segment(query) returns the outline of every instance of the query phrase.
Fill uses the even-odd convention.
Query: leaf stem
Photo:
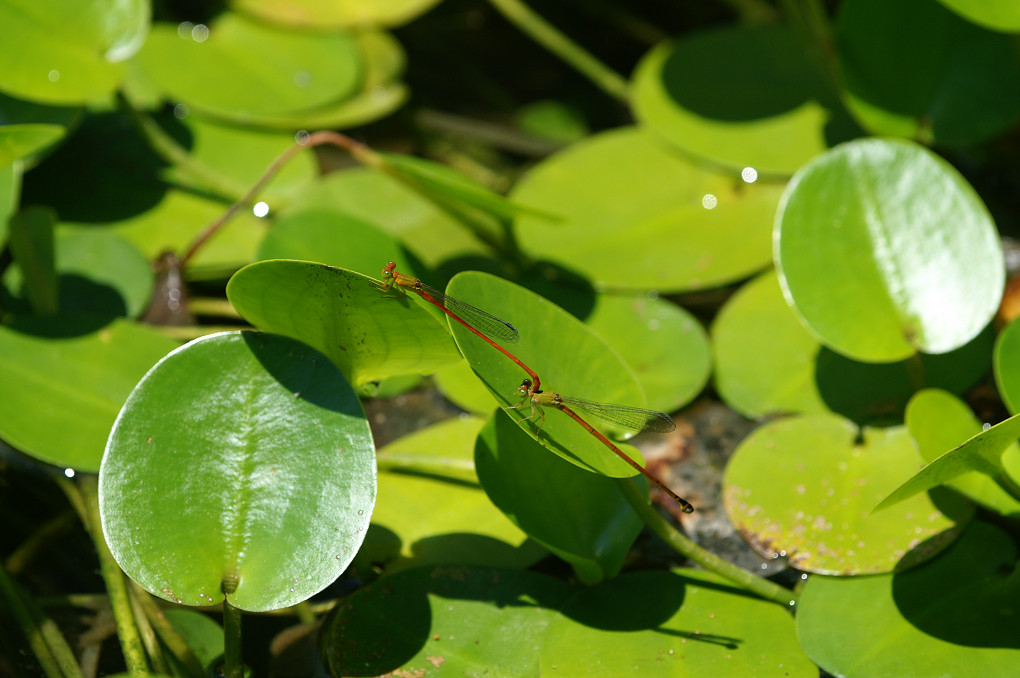
[[[0,567],[0,599],[5,601],[4,607],[10,612],[26,638],[33,653],[48,678],[79,678],[83,675],[73,653],[53,621],[42,612],[27,593],[23,591],[9,575],[5,568]]]
[[[127,668],[129,673],[147,673],[149,669],[144,646],[135,621],[124,575],[114,558],[105,539],[101,524],[98,494],[98,476],[91,474],[80,474],[77,485],[69,482],[61,484],[66,493],[72,492],[78,496],[78,502],[82,504],[86,511],[83,521],[94,543],[100,564],[100,572],[106,586],[118,633],[120,644]]]
[[[233,606],[226,598],[223,603],[224,658],[222,673],[225,678],[243,678],[243,662],[241,648],[241,633],[242,613],[240,609]]]
[[[645,495],[630,478],[620,478],[617,484],[631,505],[648,527],[676,551],[687,558],[720,575],[741,587],[765,599],[778,603],[789,609],[796,603],[797,595],[789,590],[751,573],[702,548],[678,531],[649,504]]]
[[[629,84],[626,80],[565,35],[522,2],[518,0],[488,0],[491,4],[508,20],[541,45],[573,67],[607,94],[622,102],[627,104]]]

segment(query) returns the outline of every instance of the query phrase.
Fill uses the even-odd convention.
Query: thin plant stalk
[[[60,482],[66,492],[78,495],[78,500],[85,508],[87,513],[82,519],[95,545],[100,565],[100,573],[105,583],[118,633],[118,637],[127,668],[129,673],[145,673],[150,671],[144,645],[135,621],[124,574],[115,560],[104,537],[101,524],[98,495],[98,477],[90,474],[81,474],[77,485],[70,482]]]
[[[83,674],[70,648],[52,620],[46,616],[8,574],[5,568],[0,567],[0,600],[6,601],[4,607],[9,610],[28,641],[31,650],[48,678],[81,678]]]
[[[673,549],[690,560],[727,579],[742,588],[763,598],[780,604],[789,609],[795,605],[797,598],[795,593],[749,572],[702,548],[677,530],[652,506],[648,503],[645,496],[631,478],[620,478],[616,484],[646,525]]]
[[[541,45],[573,67],[607,94],[625,104],[628,100],[628,81],[592,55],[519,0],[489,0],[490,4],[512,23]]]
[[[223,603],[224,658],[222,673],[226,678],[243,678],[244,669],[241,648],[241,633],[242,611],[230,604],[229,599],[225,599]]]

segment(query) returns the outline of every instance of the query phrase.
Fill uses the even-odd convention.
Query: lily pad
[[[671,572],[653,571],[631,572],[597,587],[580,591],[566,603],[551,625],[541,648],[542,675],[634,676],[793,677],[817,676],[817,668],[799,647],[792,617],[779,605],[750,597],[717,575],[700,570],[684,569]]]
[[[938,0],[945,6],[967,19],[979,25],[995,30],[1010,32],[1020,31],[1020,6],[1010,0]]]
[[[85,3],[68,0],[12,0],[0,4],[0,25],[4,26],[5,38],[0,44],[0,54],[5,65],[0,89],[9,94],[30,100],[56,104],[80,103],[99,99],[113,92],[123,77],[123,61],[131,57],[145,41],[151,13],[150,3],[145,0],[95,0]]]
[[[843,144],[808,164],[790,181],[776,217],[776,262],[786,298],[820,341],[838,353],[863,362],[891,362],[907,358],[917,352],[945,353],[968,343],[990,322],[998,306],[1004,286],[1004,261],[995,225],[980,198],[960,174],[941,158],[914,143],[902,141],[871,139]]]
[[[772,223],[781,187],[762,183],[748,184],[744,180],[703,170],[663,148],[647,131],[631,127],[598,134],[574,145],[537,165],[513,190],[510,197],[513,201],[562,216],[560,222],[522,214],[514,223],[523,250],[589,278],[597,287],[673,292],[717,286],[742,278],[768,266]]]
[[[438,4],[439,0],[375,0],[368,2],[361,0],[257,0],[232,0],[231,5],[237,10],[251,14],[268,23],[278,23],[307,29],[326,30],[363,25],[375,25],[398,26],[408,22]]]
[[[1016,601],[1020,595],[1014,543],[1005,533],[990,525],[975,521],[949,550],[927,564],[903,573],[865,577],[809,577],[798,603],[797,632],[805,652],[827,672],[848,678],[909,675],[917,677],[1011,675],[1020,659],[1020,650],[1015,633]]]
[[[90,472],[98,471],[107,438],[118,412],[134,386],[152,365],[179,344],[150,327],[119,319],[107,326],[95,325],[96,318],[56,316],[52,318],[22,318],[9,325],[0,325],[0,390],[16,400],[18,405],[0,408],[0,439],[43,462]]]
[[[312,185],[299,199],[302,209],[322,207],[341,211],[365,222],[372,223],[399,239],[403,245],[429,267],[433,268],[450,258],[485,253],[484,248],[467,228],[437,206],[395,179],[380,171],[367,168],[356,168],[329,174]]]
[[[540,674],[539,653],[521,650],[541,646],[549,624],[557,615],[556,610],[573,590],[566,583],[539,573],[463,567],[436,567],[410,570],[386,577],[353,593],[327,622],[322,633],[325,656],[332,675],[469,675],[484,668],[490,675],[532,677]]]
[[[962,442],[981,432],[982,427],[968,406],[953,395],[937,389],[927,389],[916,394],[908,406],[906,423],[925,461],[932,462],[948,450],[955,448]],[[946,484],[972,500],[991,510],[1004,515],[1020,515],[1020,500],[1011,496],[988,476],[977,472],[970,472],[955,479]],[[1002,464],[1005,472],[1013,478],[1014,482],[1020,484],[1020,446],[1012,443],[1002,455]]]
[[[927,0],[904,0],[890,5],[880,0],[860,0],[841,4],[836,26],[840,70],[847,90],[846,103],[859,122],[874,134],[902,136],[940,145],[963,145],[984,142],[1007,130],[1020,116],[1020,70],[1011,36],[986,30],[958,16],[940,3]]]
[[[702,391],[711,373],[711,356],[707,335],[700,323],[682,307],[654,296],[619,295],[599,294],[592,313],[585,319],[585,323],[603,337],[621,356],[631,368],[643,387],[649,408],[670,412],[679,409],[691,401]]]
[[[175,350],[150,370],[130,395],[110,435],[99,478],[100,508],[105,537],[117,562],[128,575],[155,596],[187,605],[210,605],[228,599],[232,605],[247,611],[264,611],[294,605],[326,587],[342,573],[360,547],[372,513],[376,490],[376,469],[371,433],[355,393],[325,356],[300,343],[284,337],[255,333],[230,332],[204,337]]]
[[[272,260],[249,265],[236,273],[227,284],[227,297],[244,319],[260,329],[298,339],[326,354],[354,386],[391,376],[426,373],[457,360],[459,356],[446,330],[414,294],[384,293],[378,289],[373,278],[350,271],[308,262]]]
[[[229,118],[234,115],[278,115],[318,107],[343,99],[356,91],[361,73],[359,54],[354,40],[346,33],[295,33],[252,21],[233,13],[224,13],[209,27],[192,25],[186,22],[177,25],[155,24],[148,40],[136,58],[145,72],[171,99],[183,102],[197,110]]]
[[[6,125],[0,128],[0,167],[8,166],[15,161],[29,156],[46,148],[64,136],[66,129],[59,125],[32,123],[24,124]]]
[[[817,413],[830,411],[860,423],[901,422],[907,402],[921,383],[959,394],[965,392],[987,373],[989,349],[993,340],[991,332],[986,330],[960,349],[939,355],[921,354],[902,362],[879,364],[857,362],[822,346],[803,325],[785,301],[775,271],[770,271],[742,287],[724,306],[716,318],[712,331],[716,363],[715,381],[717,389],[728,405],[751,418],[781,413]]]
[[[480,432],[475,450],[475,462],[479,479],[492,503],[533,539],[572,566],[580,582],[591,585],[619,574],[630,547],[644,525],[617,486],[616,480],[593,474],[577,473],[574,466],[544,449],[502,413],[494,413]],[[636,455],[636,450],[628,447],[628,452]]]
[[[897,479],[914,471],[922,461],[905,427],[884,429],[864,428],[859,443],[857,427],[845,419],[831,415],[811,415],[775,421],[761,427],[741,443],[727,467],[724,478],[724,499],[730,520],[750,544],[766,557],[783,557],[800,570],[832,574],[874,574],[911,566],[931,558],[955,539],[973,509],[954,495],[941,496],[937,504],[927,496],[918,496],[886,513],[872,514],[872,507],[894,487]]]
[[[396,557],[386,562],[388,573],[409,567],[444,564],[525,568],[546,554],[545,550],[528,541],[526,535],[495,507],[478,485],[472,459],[476,439],[485,420],[475,418],[457,418],[436,424],[390,443],[379,451],[379,489],[371,526],[361,553],[378,563],[372,552],[396,551]],[[383,542],[395,539],[399,544],[393,549]]]
[[[512,354],[540,376],[542,390],[594,401],[643,407],[644,403],[640,388],[631,370],[607,344],[576,318],[530,291],[491,275],[475,272],[464,272],[454,277],[446,289],[450,295],[512,322],[520,332],[520,341],[512,346]],[[505,410],[532,437],[536,439],[540,425],[542,440],[553,452],[581,468],[613,477],[630,477],[636,472],[576,422],[551,407],[544,417],[531,416],[530,404],[525,402],[521,408]],[[515,406],[522,402],[516,391],[528,374],[504,355],[457,323],[451,322],[452,331],[460,349],[472,368],[502,407]],[[602,427],[600,422],[592,420],[591,425]]]
[[[1008,473],[1004,467],[1004,454],[1015,445],[1020,435],[1020,414],[1010,418],[980,432],[946,452],[911,476],[890,473],[893,479],[908,477],[875,507],[876,512],[909,500],[921,493],[946,483],[971,471],[977,471],[995,479]]]
[[[1020,412],[1020,320],[1014,320],[1001,331],[996,340],[993,359],[995,380],[1000,396],[1012,415]]]
[[[638,65],[633,80],[632,99],[636,116],[642,124],[682,150],[738,175],[746,168],[753,168],[759,175],[790,176],[804,163],[837,143],[857,136],[856,125],[851,121],[832,87],[825,82],[822,72],[804,51],[802,43],[791,26],[777,25],[731,26],[702,32],[656,46]]]

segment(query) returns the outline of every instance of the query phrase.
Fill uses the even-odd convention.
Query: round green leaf
[[[404,294],[396,290],[385,293],[378,289],[373,278],[354,272],[309,262],[270,260],[249,265],[236,273],[227,284],[227,298],[245,319],[260,329],[298,339],[327,355],[353,385],[357,385],[391,376],[413,373],[424,374],[456,360],[458,355],[447,331],[423,305],[429,305],[414,294]]]
[[[619,574],[630,547],[644,525],[616,485],[616,480],[593,474],[577,473],[574,466],[545,450],[502,413],[494,413],[481,431],[475,450],[475,463],[480,481],[492,503],[533,539],[570,564],[581,582],[590,585]],[[637,452],[628,446],[627,451],[633,455]]]
[[[168,173],[170,181],[183,178],[185,186],[190,181],[202,186],[207,172],[212,172],[223,181],[231,181],[238,195],[242,195],[261,178],[267,167],[284,151],[295,144],[294,136],[289,133],[273,132],[220,124],[205,120],[198,116],[189,115],[177,124],[183,125],[189,138],[189,161],[175,166]],[[288,160],[273,177],[257,198],[268,203],[272,212],[279,200],[291,198],[318,174],[318,163],[313,151],[299,153]],[[193,170],[193,164],[202,168],[200,172]]]
[[[599,287],[677,291],[716,286],[736,280],[765,267],[769,259],[771,225],[781,188],[772,184],[752,184],[699,168],[664,148],[647,133],[637,128],[624,128],[596,135],[574,145],[537,165],[510,195],[515,202],[561,216],[559,220],[523,215],[514,220],[521,246],[533,256],[541,257],[591,279]]]
[[[526,535],[495,507],[478,485],[472,460],[476,439],[484,421],[476,418],[456,418],[429,427],[388,444],[378,452],[379,489],[371,526],[360,554],[375,563],[387,559],[386,571],[415,566],[446,564],[524,568],[545,555],[545,551],[526,539]],[[396,553],[392,560],[374,554]]]
[[[1020,656],[1016,638],[1015,602],[1020,596],[1020,581],[1015,566],[1016,548],[1009,536],[992,526],[975,521],[949,550],[921,567],[899,574],[849,578],[814,576],[807,581],[798,603],[797,632],[805,652],[827,672],[847,678],[908,675],[920,678],[947,676],[1005,676],[1014,673]]]
[[[492,396],[481,381],[476,376],[467,362],[462,360],[441,369],[433,375],[436,387],[442,392],[444,396],[460,408],[472,413],[483,417],[489,415],[496,407],[496,403]]]
[[[323,628],[324,653],[332,675],[472,675],[484,670],[488,675],[510,678],[516,676],[531,678],[540,674],[539,655],[530,648],[541,647],[548,626],[572,588],[557,579],[538,573],[463,567],[440,567],[409,570],[387,577],[357,591],[343,603]]]
[[[968,343],[988,324],[997,309],[1004,285],[1003,254],[992,218],[976,193],[950,165],[929,151],[910,142],[870,139],[843,144],[803,167],[789,184],[776,217],[775,258],[787,299],[819,340],[837,352],[864,362],[889,362],[908,358],[916,352],[945,353]]]
[[[373,224],[334,209],[314,207],[285,213],[267,234],[259,248],[258,259],[292,259],[310,261],[346,268],[350,270],[376,273],[389,261],[396,261],[399,271],[416,276],[420,275],[421,265],[406,255],[396,240]]]
[[[1020,319],[1015,319],[1003,329],[996,339],[993,359],[995,380],[1000,396],[1011,414],[1017,414],[1020,410]]]
[[[486,252],[482,246],[462,224],[431,202],[404,184],[380,171],[366,168],[358,168],[329,174],[314,184],[299,199],[303,209],[322,207],[343,212],[379,227],[397,238],[426,265],[432,268],[453,257],[475,255]]]
[[[910,402],[906,412],[906,424],[925,462],[931,462],[982,431],[980,423],[966,404],[951,394],[935,389],[927,389],[918,393]],[[949,486],[989,509],[1005,515],[1020,515],[1020,500],[1011,496],[990,477],[975,471],[958,477],[948,482]],[[1001,461],[1005,471],[1011,475],[1016,483],[1020,483],[1020,446],[1013,444],[1003,454]]]
[[[254,0],[232,0],[231,5],[236,9],[250,14],[268,23],[274,24],[278,23],[307,29],[328,30],[361,25],[376,25],[397,26],[408,22],[438,4],[439,0],[374,0],[367,2],[359,0]]]
[[[737,175],[748,166],[760,174],[788,176],[808,160],[838,142],[854,137],[856,130],[831,87],[827,85],[815,63],[807,57],[794,30],[788,26],[775,24],[756,26],[732,26],[691,35],[677,41],[658,45],[643,59],[634,73],[632,102],[640,122],[682,150],[718,165]]]
[[[65,312],[88,313],[104,313],[137,317],[144,312],[152,296],[154,284],[152,270],[147,259],[134,245],[108,228],[58,228],[56,235],[56,268],[59,275],[60,308]]]
[[[207,615],[195,610],[183,608],[168,608],[162,609],[162,613],[185,642],[204,668],[213,669],[213,663],[223,655],[225,645],[223,628],[219,624]],[[178,670],[175,675],[186,675],[186,669],[175,660],[171,662]],[[174,658],[173,654],[167,653],[167,658]]]
[[[908,137],[929,143],[962,145],[985,141],[1007,130],[1020,114],[1020,68],[1011,36],[995,33],[974,25],[932,0],[902,0],[892,4],[877,0],[857,0],[841,4],[836,25],[840,71],[847,90],[846,103],[857,119],[873,133]]]
[[[711,370],[710,348],[704,328],[693,316],[681,307],[653,296],[630,296],[601,294],[596,296],[596,306],[584,322],[612,345],[631,368],[643,387],[649,408],[670,412],[681,408],[701,392],[708,380]]]
[[[955,522],[968,519],[972,511],[952,495],[937,504],[926,495],[917,496],[887,511],[872,514],[872,509],[904,478],[915,472],[921,461],[906,428],[862,429],[862,442],[856,443],[857,426],[833,415],[812,415],[776,421],[762,426],[740,444],[724,475],[724,495],[729,518],[750,544],[767,557],[784,557],[797,569],[834,574],[876,573],[905,568],[931,557],[955,539],[961,527]]]
[[[343,99],[356,91],[361,68],[357,45],[346,33],[301,34],[289,32],[228,13],[222,15],[207,29],[203,26],[158,24],[154,26],[147,42],[137,58],[144,71],[172,99],[181,101],[198,110],[227,117],[248,114],[278,115],[321,106]]]
[[[817,676],[817,668],[799,647],[791,615],[779,605],[750,597],[717,575],[702,571],[686,569],[673,572],[649,571],[629,573],[592,589],[585,589],[569,600],[553,621],[541,646],[542,675],[600,676],[712,676],[717,678],[754,676],[797,677]]]
[[[123,77],[122,61],[132,56],[144,42],[149,26],[151,8],[147,0],[91,0],[84,2],[73,0],[8,0],[0,4],[0,23],[4,28],[4,40],[0,41],[0,59],[4,64],[4,74],[0,82],[0,89],[14,96],[36,101],[58,104],[79,103],[98,99],[112,92]]]
[[[730,298],[717,315],[711,330],[715,364],[715,387],[727,404],[749,418],[756,418],[772,413],[817,413],[827,411],[815,379],[815,362],[820,344],[802,325],[786,303],[775,272],[770,270],[742,287]]]
[[[510,352],[539,375],[543,390],[586,400],[643,407],[643,396],[634,375],[617,354],[585,325],[558,307],[526,289],[485,273],[465,272],[454,277],[446,289],[450,295],[513,323],[520,333],[520,342],[510,345]],[[563,413],[547,408],[544,419],[536,415],[530,419],[530,402],[520,408],[505,410],[534,438],[541,425],[541,440],[554,452],[570,462],[588,470],[615,477],[630,477],[635,471],[588,432]],[[503,408],[521,403],[517,390],[527,374],[506,357],[458,323],[451,321],[450,325],[459,348],[473,369]],[[590,421],[593,426],[602,427],[598,421]]]
[[[51,145],[64,136],[66,128],[61,125],[30,123],[24,124],[6,125],[0,128],[0,167],[8,166],[16,160],[29,156]]]
[[[971,21],[977,24],[995,30],[1014,32],[1020,31],[1020,6],[1011,0],[938,0],[945,6]]]
[[[48,463],[90,472],[98,471],[107,438],[118,412],[134,386],[150,367],[179,344],[149,327],[120,319],[104,327],[97,327],[89,317],[62,317],[20,319],[9,325],[0,325],[0,392],[8,394],[8,404],[0,409],[0,438],[22,451]]]
[[[111,433],[100,472],[100,507],[105,537],[120,567],[154,596],[189,605],[210,605],[228,598],[234,606],[250,611],[264,611],[294,605],[326,587],[344,571],[361,545],[372,511],[376,490],[376,469],[371,433],[355,393],[326,358],[309,347],[287,338],[257,333],[230,332],[203,337],[171,353],[150,370],[129,397]]]
[[[831,411],[861,423],[900,421],[904,408],[920,382],[961,394],[987,373],[991,333],[986,331],[960,349],[941,355],[922,355],[902,362],[881,364],[861,363],[824,348],[804,327],[784,299],[776,274],[771,270],[743,287],[724,305],[711,329],[716,360],[716,389],[731,407],[752,418],[779,413],[815,413]]]

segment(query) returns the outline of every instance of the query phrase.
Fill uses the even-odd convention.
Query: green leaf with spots
[[[1015,566],[1017,553],[1014,541],[998,528],[976,521],[942,555],[918,568],[906,572],[866,577],[810,576],[800,596],[796,621],[799,640],[807,655],[829,674],[854,678],[872,678],[876,676],[1005,676],[1014,673],[1020,657],[1016,634],[1016,602],[1020,597],[1020,576]]]
[[[344,571],[360,547],[372,513],[376,491],[376,467],[371,433],[355,393],[324,355],[290,338],[251,332],[231,332],[204,337],[175,350],[151,369],[130,395],[110,435],[99,476],[100,508],[104,533],[114,557],[125,572],[153,595],[186,605],[210,605],[224,601],[224,587],[231,604],[246,611],[265,611],[294,605],[326,587]]]
[[[905,427],[858,430],[850,421],[831,415],[811,415],[775,421],[760,427],[740,444],[724,474],[724,498],[729,518],[748,542],[766,557],[784,557],[794,566],[805,571],[844,575],[881,573],[909,567],[934,556],[954,540],[974,509],[955,495],[940,496],[937,502],[927,496],[915,497],[892,511],[874,515],[871,508],[895,486],[896,479],[915,470],[922,461]]]
[[[249,265],[236,273],[227,284],[227,297],[245,319],[260,329],[298,339],[327,355],[354,386],[391,376],[428,373],[457,360],[458,354],[445,328],[425,306],[431,306],[412,293],[406,294],[394,289],[385,294],[377,287],[375,279],[355,272],[309,262],[270,260]]]

